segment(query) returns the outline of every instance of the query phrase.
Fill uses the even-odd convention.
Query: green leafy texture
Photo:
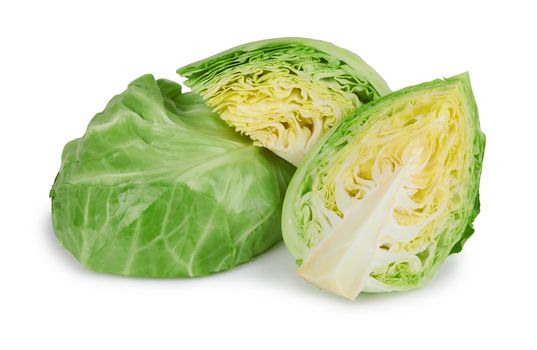
[[[295,165],[300,164],[305,155],[322,135],[357,107],[388,93],[389,89],[383,79],[357,55],[327,42],[301,38],[279,38],[245,44],[179,69],[178,73],[187,78],[185,84],[203,96],[211,107],[231,126],[241,133],[250,137],[257,145],[266,147]]]
[[[299,275],[319,287],[351,299],[355,298],[360,291],[376,292],[405,290],[418,287],[428,281],[449,254],[459,252],[473,231],[472,223],[479,212],[478,190],[486,137],[480,131],[477,108],[467,73],[444,80],[437,80],[401,90],[361,107],[329,132],[314,148],[297,171],[288,188],[284,204],[282,223],[285,244],[297,259]]]
[[[292,166],[264,149],[253,146],[250,140],[237,134],[207,107],[200,96],[193,93],[182,94],[180,85],[166,80],[156,80],[150,75],[145,75],[131,83],[125,92],[113,98],[104,111],[96,115],[90,123],[84,136],[67,144],[63,152],[61,168],[51,191],[54,229],[60,242],[88,269],[125,275],[161,277],[184,276],[198,276],[228,269],[246,261],[266,250],[281,239],[280,218],[284,192],[294,170]]]

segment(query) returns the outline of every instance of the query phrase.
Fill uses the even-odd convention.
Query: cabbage
[[[323,134],[357,107],[388,93],[389,89],[383,79],[357,55],[326,42],[300,38],[279,38],[250,43],[230,49],[214,56],[179,69],[178,73],[187,78],[185,84],[203,96],[209,105],[231,126],[241,133],[250,137],[256,144],[267,148],[295,165],[299,165],[306,154]]]
[[[444,80],[437,80],[401,90],[361,107],[344,120],[316,145],[297,171],[288,188],[284,204],[282,223],[285,243],[297,260],[299,275],[316,286],[353,300],[361,291],[371,292],[400,291],[419,287],[429,280],[448,255],[460,251],[464,243],[473,232],[472,223],[479,211],[478,188],[485,143],[485,138],[480,129],[477,110],[467,73]]]
[[[230,128],[207,107],[200,96],[193,93],[182,94],[180,85],[166,80],[155,80],[150,74],[133,81],[126,91],[112,99],[104,111],[93,118],[84,136],[67,144],[63,153],[61,167],[51,191],[54,230],[60,242],[88,269],[125,275],[161,277],[182,276],[197,276],[228,269],[263,252],[281,239],[280,218],[284,192],[295,168],[264,149],[253,146],[251,140],[238,134]]]

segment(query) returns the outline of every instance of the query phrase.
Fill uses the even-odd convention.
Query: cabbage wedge
[[[156,80],[150,75],[145,75],[131,83],[126,91],[112,99],[103,112],[96,115],[91,121],[84,136],[68,143],[64,148],[61,167],[51,191],[53,223],[57,238],[87,269],[123,275],[156,277],[199,276],[228,269],[265,251],[281,239],[281,208],[286,187],[294,171],[294,167],[267,150],[252,145],[251,140],[236,133],[208,108],[198,94],[181,92],[181,86],[168,80]]]
[[[419,287],[429,280],[449,254],[459,252],[464,243],[473,232],[472,223],[479,211],[478,189],[485,144],[485,138],[480,129],[477,109],[467,73],[444,80],[437,80],[401,90],[361,107],[329,132],[315,147],[297,171],[288,188],[284,204],[282,223],[285,244],[297,260],[299,275],[318,287],[353,300],[362,291],[370,292],[401,291]]]
[[[295,165],[299,165],[306,154],[323,134],[356,108],[390,92],[389,88],[381,77],[357,55],[327,42],[301,38],[279,38],[245,44],[181,68],[177,72],[188,79],[184,83],[203,96],[209,105],[231,126],[239,132],[248,136],[259,146],[263,146]]]

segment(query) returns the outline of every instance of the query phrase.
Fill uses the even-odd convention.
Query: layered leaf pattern
[[[303,38],[279,38],[244,44],[203,60],[180,68],[177,72],[187,78],[185,83],[203,96],[211,107],[231,126],[241,133],[250,137],[257,145],[263,146],[297,166],[320,137],[357,107],[374,100],[388,93],[389,89],[383,79],[357,55],[327,42]]]

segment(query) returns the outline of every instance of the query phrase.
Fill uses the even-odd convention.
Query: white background
[[[501,348],[532,349],[536,348],[537,208],[536,174],[537,132],[536,93],[537,66],[536,12],[527,1],[443,2],[348,2],[348,6],[333,0],[320,2],[266,1],[261,3],[222,1],[212,4],[206,1],[145,2],[3,1],[0,7],[0,140],[1,144],[0,253],[0,349],[165,349],[169,348],[298,349],[390,348],[405,349]],[[185,280],[146,280],[102,275],[84,270],[57,243],[51,228],[49,190],[58,169],[64,143],[82,135],[90,118],[131,81],[145,72],[173,80],[178,67],[244,42],[282,36],[304,36],[330,41],[358,53],[386,79],[392,90],[469,70],[488,142],[481,185],[482,212],[475,222],[476,232],[460,255],[451,256],[427,288],[401,294],[361,295],[355,303],[318,291],[295,276],[293,260],[282,244],[249,264],[208,278]]]

